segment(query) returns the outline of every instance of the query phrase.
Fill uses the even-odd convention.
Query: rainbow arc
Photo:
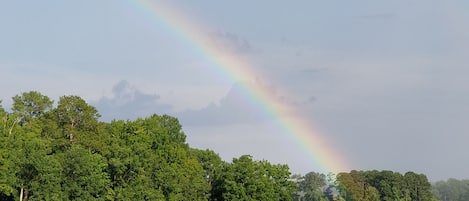
[[[212,43],[206,41],[206,32],[200,32],[204,27],[201,22],[196,22],[193,17],[187,16],[169,1],[139,0],[129,0],[130,3],[140,11],[145,13],[156,26],[162,26],[173,34],[178,39],[189,45],[209,62],[217,66],[216,71],[231,79],[235,82],[242,81],[241,87],[246,95],[250,97],[263,112],[275,120],[276,124],[283,132],[294,140],[309,156],[312,161],[318,167],[311,167],[313,171],[331,172],[336,173],[350,170],[347,163],[335,149],[328,144],[325,135],[321,135],[304,117],[300,112],[295,112],[279,99],[275,93],[260,84],[256,84],[256,75],[261,75],[261,72],[256,72],[250,63],[237,56],[224,51],[220,51],[219,47]]]

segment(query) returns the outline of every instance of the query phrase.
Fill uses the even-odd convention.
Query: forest
[[[50,98],[34,90],[14,96],[12,107],[8,112],[0,103],[0,200],[18,200],[22,201],[35,200],[206,200],[266,200],[329,201],[337,200],[352,201],[428,201],[435,200],[450,201],[469,200],[469,181],[453,179],[437,182],[432,186],[425,175],[412,172],[403,174],[391,171],[354,171],[327,175],[313,171],[304,175],[291,174],[287,164],[273,164],[265,160],[255,160],[249,155],[244,155],[226,162],[214,151],[191,148],[186,142],[186,137],[177,118],[166,115],[154,115],[134,120],[114,120],[110,122],[100,122],[97,109],[78,96],[61,96],[56,105]]]

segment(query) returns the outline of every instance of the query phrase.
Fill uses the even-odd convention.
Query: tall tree
[[[97,111],[94,107],[86,103],[81,97],[77,96],[62,96],[59,101],[57,107],[54,112],[56,116],[57,120],[56,120],[63,133],[68,139],[71,144],[76,140],[80,141],[81,140],[86,139],[86,137],[79,134],[97,132],[98,124],[98,119],[100,116]]]
[[[423,174],[419,174],[412,172],[406,172],[404,176],[407,186],[408,191],[409,189],[411,199],[415,201],[417,201],[432,200],[433,196],[431,192],[431,185],[428,180],[426,176]]]
[[[1,104],[1,99],[0,101],[0,200],[14,200],[16,192],[14,185],[16,179],[14,175],[14,169],[15,165],[13,163],[10,156],[11,154],[11,142],[9,134],[11,120],[8,117],[8,113],[6,112]]]
[[[13,96],[13,105],[12,109],[13,113],[17,113],[20,119],[21,117],[20,123],[21,125],[29,123],[33,119],[38,118],[46,112],[52,108],[53,101],[48,98],[50,97],[45,96],[40,93],[36,91],[32,91],[28,92],[25,92],[20,95]]]
[[[148,136],[151,149],[151,155],[155,158],[152,162],[153,174],[155,175],[154,180],[157,187],[162,190],[165,197],[170,200],[182,200],[186,199],[195,200],[207,200],[210,187],[206,180],[205,173],[201,165],[195,157],[191,158],[190,150],[185,140],[186,136],[182,131],[182,127],[176,118],[166,115],[153,115],[143,120],[143,128]]]

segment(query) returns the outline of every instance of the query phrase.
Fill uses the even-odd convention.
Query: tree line
[[[404,174],[391,171],[379,171],[375,170],[371,171],[359,171],[353,170],[348,173],[343,172],[336,175],[332,174],[327,175],[311,172],[301,177],[297,177],[298,188],[294,195],[294,201],[429,201],[438,200],[432,193],[431,185],[426,176],[422,174],[418,174],[413,172],[408,172]]]
[[[155,115],[134,120],[114,120],[110,122],[99,122],[100,116],[96,108],[90,105],[79,96],[61,96],[56,106],[50,98],[34,90],[14,96],[11,111],[7,111],[0,105],[0,200],[149,200],[271,200],[326,201],[341,200],[350,201],[373,200],[433,200],[431,187],[425,175],[409,172],[403,175],[389,171],[354,171],[327,176],[323,174],[312,172],[305,175],[292,175],[287,164],[273,164],[265,160],[255,160],[249,155],[244,155],[225,163],[214,151],[191,148],[186,142],[186,137],[177,118],[166,115]],[[441,196],[447,191],[432,189]]]
[[[0,106],[0,200],[176,200],[289,200],[296,186],[290,179],[291,174],[287,165],[274,165],[265,160],[257,161],[248,155],[241,156],[230,162],[225,162],[212,150],[202,150],[191,148],[186,142],[186,137],[177,119],[167,115],[155,115],[134,120],[115,120],[109,123],[98,121],[100,116],[96,108],[88,104],[80,96],[61,96],[55,108],[52,100],[36,91],[31,91],[13,97],[13,104],[10,113]]]

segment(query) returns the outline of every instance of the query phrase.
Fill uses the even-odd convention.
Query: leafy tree
[[[314,172],[310,172],[308,173],[302,177],[302,181],[299,184],[299,189],[304,191],[308,191],[312,189],[319,189],[325,186],[326,184],[326,178],[324,174],[322,174]]]
[[[49,143],[39,135],[40,131],[40,124],[34,123],[36,119],[32,119],[29,123],[22,126],[18,124],[8,129],[8,133],[2,132],[3,135],[0,136],[1,149],[5,149],[1,153],[1,157],[4,162],[2,173],[0,177],[4,178],[3,188],[5,193],[11,197],[17,199],[20,197],[24,200],[40,198],[38,197],[54,199],[58,196],[58,182],[54,182],[59,176],[60,171],[56,161],[50,154]],[[13,118],[14,122],[18,114],[12,114],[8,116]],[[6,118],[7,125],[10,118]]]
[[[1,104],[1,99],[0,101],[0,160],[0,200],[14,200],[14,194],[16,194],[16,190],[13,185],[16,178],[14,176],[14,165],[12,160],[11,162],[11,158],[10,150],[11,142],[9,134],[11,120],[8,117],[8,115]]]
[[[407,201],[414,200],[433,200],[430,189],[430,185],[425,175],[409,172],[404,175],[396,172],[388,171],[354,171],[354,170],[349,173],[340,173],[337,178],[337,182],[339,183],[339,189],[342,197],[346,200],[356,201],[361,200]]]
[[[158,188],[161,189],[166,198],[170,200],[206,200],[208,197],[208,192],[210,187],[206,179],[204,170],[196,158],[191,158],[189,146],[185,143],[185,135],[182,131],[182,127],[176,118],[165,115],[160,116],[156,115],[151,116],[143,121],[143,126],[150,139],[151,153],[155,159],[151,162],[154,174],[154,181]]]
[[[0,100],[0,117],[2,118],[7,115],[7,114],[4,108],[3,109],[2,100]]]
[[[114,121],[106,125],[105,132],[112,137],[110,138],[109,147],[110,150],[106,157],[108,161],[108,172],[110,176],[112,192],[112,198],[115,200],[164,200],[164,196],[161,190],[156,188],[156,185],[151,177],[153,175],[151,166],[154,159],[151,153],[151,147],[150,138],[145,129],[142,127],[143,121],[140,119],[126,122],[122,121]]]
[[[293,192],[294,192],[296,188],[296,184],[292,181],[290,179],[291,172],[290,171],[288,165],[282,164],[276,164],[274,165],[265,160],[261,161],[265,168],[266,166],[268,171],[268,172],[267,176],[270,178],[270,182],[272,182],[274,187],[274,189],[278,198],[278,200],[292,200],[291,196]]]
[[[460,180],[452,178],[449,179],[445,181],[439,181],[433,184],[432,189],[433,193],[435,197],[442,201],[462,201],[469,200],[469,180]]]
[[[376,188],[379,192],[381,199],[385,201],[392,201],[400,199],[405,196],[404,191],[406,187],[403,176],[399,173],[385,170],[386,171],[372,171],[362,172],[365,176],[368,183],[372,186]]]
[[[207,150],[191,149],[191,154],[193,158],[196,158],[201,165],[204,172],[204,176],[206,180],[210,187],[210,191],[209,198],[211,200],[217,200],[217,197],[220,197],[221,193],[219,186],[217,182],[218,181],[222,180],[223,168],[225,164],[221,159],[220,156],[211,150]]]
[[[58,156],[62,167],[62,174],[63,176],[61,184],[63,195],[62,200],[105,200],[107,195],[109,195],[110,185],[109,175],[105,171],[107,167],[107,164],[104,158],[98,154],[93,154],[79,145],[75,145]]]
[[[415,201],[417,201],[432,200],[433,196],[431,192],[431,185],[428,180],[426,176],[423,174],[417,174],[413,172],[406,172],[404,176],[405,180],[407,184],[407,188],[410,194],[411,199]]]
[[[326,176],[323,174],[318,173],[314,172],[310,172],[303,176],[299,176],[297,179],[297,191],[295,195],[295,200],[308,201],[327,201],[327,199],[323,192],[323,189],[325,189],[326,183]]]
[[[112,135],[111,142],[110,152],[107,157],[109,162],[109,170],[113,185],[114,197],[126,199],[128,195],[134,195],[138,194],[142,200],[156,200],[160,199],[173,200],[206,200],[209,195],[210,185],[207,181],[205,172],[197,158],[192,156],[189,147],[185,142],[185,136],[176,118],[165,115],[161,116],[153,115],[145,119],[138,119],[134,121],[114,121],[105,129]],[[134,191],[138,189],[148,189],[144,192]]]
[[[226,173],[222,185],[223,192],[221,200],[292,200],[291,194],[295,191],[295,183],[289,180],[290,173],[287,166],[281,165],[272,165],[265,161],[253,161],[251,156],[247,155],[244,155],[239,158],[234,158],[232,164],[226,165],[224,172]]]
[[[296,185],[290,178],[290,173],[287,165],[273,165],[266,161],[254,161],[249,155],[236,158],[230,163],[224,162],[214,151],[192,149],[186,142],[186,137],[177,119],[167,115],[153,115],[147,118],[130,121],[114,121],[107,123],[98,121],[99,115],[96,109],[77,96],[62,96],[56,108],[52,108],[52,100],[36,91],[32,91],[13,97],[12,113],[7,113],[0,104],[0,200],[175,200],[292,200],[291,194],[295,191]]]
[[[16,96],[12,98],[13,100],[13,104],[12,111],[17,114],[21,118],[20,123],[22,125],[29,123],[33,119],[41,117],[47,111],[52,108],[53,101],[48,98],[50,97],[45,96],[40,93],[36,91],[29,91],[31,92],[26,92]]]
[[[98,119],[100,116],[97,111],[94,107],[87,104],[81,97],[77,96],[62,96],[59,101],[57,107],[55,110],[58,126],[63,129],[64,134],[68,137],[70,143],[73,143],[74,138],[80,138],[80,135],[76,136],[78,132],[96,131],[98,122]]]
[[[364,190],[364,185],[363,181],[357,180],[353,177],[351,173],[339,173],[337,176],[338,188],[340,192],[342,197],[347,201],[355,201],[362,200],[360,199],[364,193],[363,188]]]
[[[23,159],[28,159],[28,161],[22,161],[19,167],[19,172],[17,172],[17,181],[23,191],[23,201],[32,200],[61,200],[63,195],[62,194],[60,185],[61,179],[61,167],[56,157],[47,154],[38,147],[34,147],[33,143],[28,143],[25,147],[25,152],[30,152],[30,155]]]

